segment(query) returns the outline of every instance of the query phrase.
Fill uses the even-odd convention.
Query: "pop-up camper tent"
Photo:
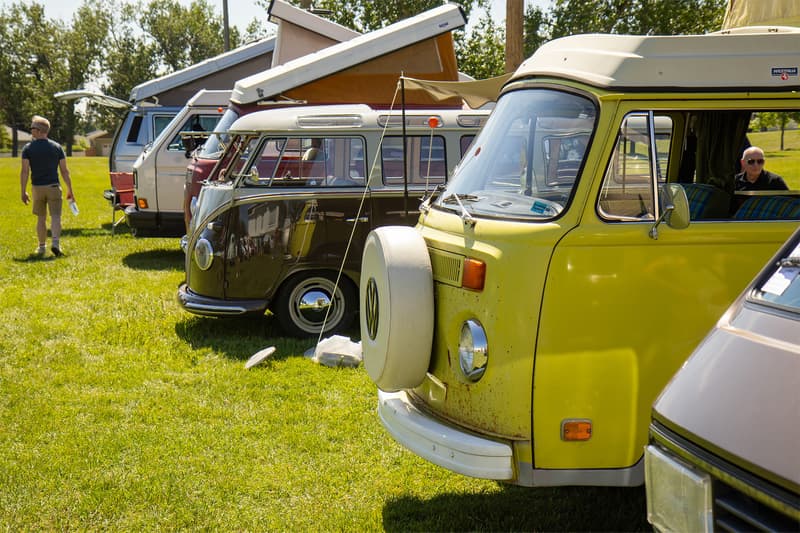
[[[723,29],[729,29],[750,26],[800,26],[800,1],[796,0],[729,0],[723,23]]]
[[[467,18],[457,4],[446,4],[383,28],[300,57],[264,72],[241,79],[234,86],[231,101],[238,105],[294,102],[314,104],[363,103],[376,106],[388,106],[393,100],[399,74],[422,79],[444,81],[459,81],[459,76],[451,32],[464,26]],[[407,104],[424,106],[443,105],[420,91],[415,100]]]

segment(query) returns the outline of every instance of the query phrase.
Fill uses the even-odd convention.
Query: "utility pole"
[[[505,60],[505,73],[514,72],[523,60],[523,10],[524,0],[506,0],[506,37]]]
[[[228,8],[228,4],[227,0],[223,0],[223,28],[224,50],[226,52],[230,50],[229,25]]]

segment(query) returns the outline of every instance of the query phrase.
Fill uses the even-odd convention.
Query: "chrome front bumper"
[[[404,391],[390,393],[378,390],[378,412],[383,425],[398,442],[416,454],[433,463],[460,474],[477,478],[499,480],[512,480],[514,476],[514,459],[511,445],[477,436],[452,427],[430,417],[415,407]]]
[[[177,298],[178,302],[183,309],[191,313],[203,316],[212,316],[216,317],[237,316],[252,314],[262,314],[265,312],[269,302],[263,299],[253,300],[224,300],[202,296],[192,292],[184,282],[178,287]]]

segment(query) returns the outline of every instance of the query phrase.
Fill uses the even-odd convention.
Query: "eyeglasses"
[[[36,126],[33,126],[33,125],[29,128],[32,130],[38,130],[36,131],[40,130],[40,128]]]
[[[765,161],[763,158],[756,159],[750,158],[752,159],[747,159],[746,162],[748,165],[752,165],[756,164],[763,165]]]

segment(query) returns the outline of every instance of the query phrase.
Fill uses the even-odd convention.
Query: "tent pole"
[[[404,219],[408,220],[408,159],[407,148],[406,115],[405,92],[404,74],[401,71],[401,105],[403,154],[403,165],[404,195]]]

